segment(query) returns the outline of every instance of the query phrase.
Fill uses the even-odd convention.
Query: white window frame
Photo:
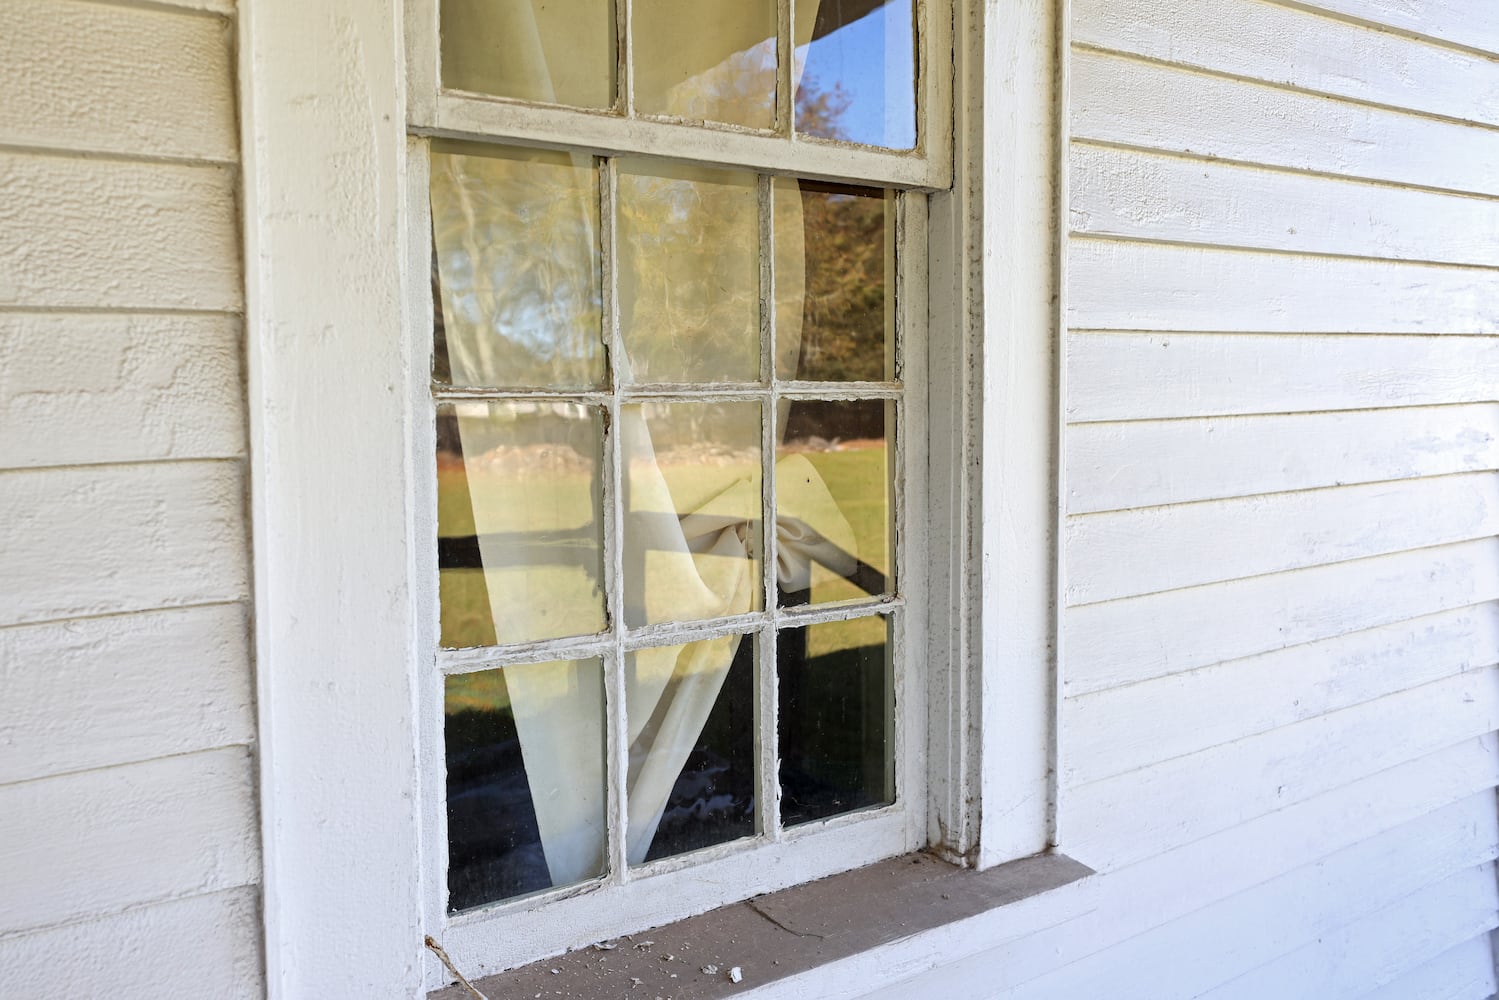
[[[443,978],[421,939],[444,932],[423,858],[433,857],[421,783],[423,676],[436,649],[419,587],[430,572],[430,403],[425,332],[412,318],[430,307],[429,268],[410,251],[411,213],[427,196],[407,132],[408,112],[443,135],[483,132],[540,129],[554,142],[565,115],[484,101],[425,120],[402,72],[407,30],[399,0],[243,0],[240,10],[249,379],[267,971],[269,996],[416,996]],[[1054,79],[1057,13],[1051,0],[1021,0],[1003,5],[956,4],[956,158],[925,159],[874,153],[865,180],[942,188],[951,172],[953,188],[928,198],[932,284],[929,429],[933,537],[950,537],[927,565],[933,615],[927,644],[925,752],[906,755],[926,773],[927,808],[909,810],[898,840],[880,847],[886,855],[916,843],[982,868],[1054,845],[1057,472],[1058,148]],[[652,888],[652,923],[824,873],[823,864],[777,856],[772,849],[639,881]],[[701,142],[704,161],[842,179],[847,150],[828,148],[829,168],[781,161],[769,138],[721,128]],[[563,900],[539,907],[513,928],[524,937],[515,954],[545,954],[618,927]],[[611,120],[620,150],[591,129],[578,143],[597,150],[680,153],[682,125]]]

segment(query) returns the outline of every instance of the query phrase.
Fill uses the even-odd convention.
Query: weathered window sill
[[[648,931],[488,977],[474,984],[490,998],[527,998],[716,1000],[725,997],[851,997],[997,946],[1014,937],[1072,919],[1091,907],[1091,869],[1065,856],[1051,853],[1022,859],[981,872],[958,868],[925,854],[913,854],[747,900]],[[429,994],[428,1000],[473,1000],[472,994],[457,984]],[[740,982],[730,979],[738,968]]]

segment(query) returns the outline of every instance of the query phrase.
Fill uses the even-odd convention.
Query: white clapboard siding
[[[1403,553],[1067,609],[1062,617],[1068,640],[1063,692],[1071,696],[1162,676],[1499,598],[1499,540],[1486,539]]]
[[[245,450],[240,321],[228,315],[185,315],[0,313],[0,468],[241,456]]]
[[[1113,148],[1074,144],[1070,152],[1071,198],[1069,204],[1070,227],[1077,234],[1305,253],[1499,267],[1499,200],[1456,195]]]
[[[55,928],[0,939],[1,996],[21,1000],[48,997],[107,998],[111,1000],[260,1000],[265,996],[259,944],[260,920],[256,889],[239,888],[135,908],[120,913]]]
[[[0,82],[6,97],[0,104],[0,144],[155,156],[233,160],[237,147],[231,27],[226,20],[161,9],[139,8],[73,0],[9,0],[0,6]]]
[[[1490,863],[1467,868],[1343,927],[1323,933],[1319,939],[1200,996],[1204,1000],[1260,1000],[1267,997],[1325,1000],[1354,1000],[1362,994],[1366,985],[1384,985],[1442,952],[1455,941],[1490,931],[1499,921],[1495,866]],[[1431,1000],[1427,995],[1405,994],[1411,1000]],[[1357,980],[1347,974],[1352,968],[1360,971]]]
[[[1499,663],[1499,605],[1486,603],[1199,669],[1154,680],[1063,700],[1061,725],[1068,736],[1061,750],[1063,784],[1070,786],[1100,780],[1352,706],[1466,671]],[[1141,720],[1169,720],[1169,725],[1142,725]]]
[[[1379,482],[1499,468],[1499,404],[1486,404],[1284,415],[1236,416],[1144,422],[1074,424],[1065,434],[1067,511],[1077,514],[1369,482]]]
[[[1276,0],[1288,6],[1306,7],[1356,19],[1372,25],[1388,27],[1416,36],[1437,40],[1484,53],[1499,53],[1499,18],[1494,18],[1491,0],[1335,0]]]
[[[1074,606],[1469,540],[1499,534],[1499,476],[1484,472],[1433,478],[1358,485],[1073,516],[1065,521],[1066,601]]]
[[[141,162],[0,152],[0,302],[0,306],[159,309],[232,311],[240,309],[242,297],[234,170],[229,166]]]
[[[1073,0],[1073,42],[1182,65],[1371,103],[1492,125],[1499,124],[1499,61],[1262,0]]]
[[[1072,329],[1317,333],[1499,333],[1499,269],[1444,266],[1073,238],[1069,252],[1067,319]]]
[[[1073,333],[1066,342],[1070,397],[1066,408],[1070,421],[1126,420],[1249,414],[1289,413],[1495,401],[1499,394],[1499,337],[1371,337],[1222,335],[1171,333],[1110,334]]]
[[[0,869],[6,872],[6,892],[0,895],[0,934],[72,921],[145,903],[241,886],[258,880],[259,870],[255,839],[254,768],[248,749],[234,747],[0,786]]]
[[[1493,736],[1467,741],[1359,779],[1164,852],[1109,871],[1102,879],[1097,908],[1064,926],[1040,931],[1027,945],[1001,948],[990,965],[1004,972],[1006,985],[1021,984],[1191,914],[1206,906],[1230,900],[1264,882],[1474,796],[1490,796],[1499,776]],[[1070,842],[1063,827],[1062,844]]]
[[[240,600],[248,594],[242,470],[236,461],[204,461],[0,472],[0,552],[0,593],[7,596],[0,613],[0,625],[166,607]]]
[[[1449,122],[1126,57],[1074,49],[1071,58],[1070,128],[1073,139],[1192,154],[1203,157],[1370,179],[1452,191],[1499,195],[1499,172],[1492,169],[1495,132],[1489,127]]]
[[[1499,986],[1495,973],[1494,946],[1489,933],[1484,933],[1473,937],[1360,997],[1363,1000],[1488,1000]]]
[[[0,629],[0,749],[0,784],[78,770],[252,742],[255,724],[248,659],[248,624],[243,606],[230,604]]]
[[[1490,794],[1472,797],[1275,877],[1232,898],[1202,908],[1178,920],[1083,959],[1029,983],[1014,993],[1014,998],[1106,997],[1116,1000],[1187,1000],[1239,973],[1253,969],[1364,916],[1492,860],[1499,851],[1499,837]],[[1313,997],[1319,994],[1286,994],[1269,991],[1259,997]]]
[[[1494,730],[1499,724],[1499,670],[1491,668],[1459,675],[1114,777],[1069,789],[1064,804],[1069,849],[1091,866],[1109,869],[1194,840],[1380,770]]]

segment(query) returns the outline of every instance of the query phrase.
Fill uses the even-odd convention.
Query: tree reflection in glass
[[[816,6],[816,21],[811,25],[798,24],[794,67],[799,81],[795,98],[796,129],[803,134],[893,149],[913,149],[916,143],[914,18],[912,0],[825,0]]]
[[[598,173],[590,156],[435,142],[431,160],[431,199],[439,310],[433,374],[438,382],[466,386],[504,387],[593,388],[605,383]]]
[[[635,105],[639,113],[727,123],[768,130],[775,126],[776,4],[765,0],[741,0],[715,6],[709,14],[701,0],[635,0],[631,9],[633,24]]]

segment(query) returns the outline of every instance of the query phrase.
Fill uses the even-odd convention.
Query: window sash
[[[926,586],[926,458],[927,196],[912,191],[898,197],[894,223],[897,269],[894,288],[901,383],[809,384],[768,380],[763,385],[674,392],[654,388],[554,394],[571,399],[698,399],[737,396],[764,401],[774,392],[792,398],[899,398],[890,466],[894,480],[892,553],[897,576],[897,593],[848,605],[780,608],[774,599],[773,560],[764,558],[766,609],[712,622],[665,623],[581,637],[466,649],[440,649],[436,536],[435,404],[455,398],[540,398],[553,394],[432,385],[426,364],[413,365],[411,395],[428,400],[414,426],[413,460],[419,534],[413,539],[417,607],[421,610],[416,663],[420,717],[423,902],[426,927],[441,928],[444,947],[468,976],[490,973],[755,895],[843,871],[922,847],[927,843],[926,723]],[[757,683],[758,787],[765,829],[751,837],[635,866],[625,864],[622,782],[627,769],[622,673],[627,649],[667,645],[738,629],[753,632],[773,662],[772,640],[779,628],[879,614],[894,615],[891,643],[895,710],[893,741],[896,794],[894,803],[781,830],[774,795],[778,779],[774,674],[762,668]],[[606,681],[606,747],[610,756],[608,872],[600,879],[556,888],[454,914],[445,907],[448,859],[446,830],[443,677],[507,664],[601,655]],[[408,273],[428,275],[432,251],[428,141],[413,137],[408,151]],[[408,327],[418,345],[431,343],[434,304],[430,282],[410,282]],[[605,550],[617,545],[618,527],[605,495]],[[442,971],[429,964],[430,986],[443,985]],[[774,448],[762,442],[762,460],[773,461]],[[619,580],[611,580],[612,605],[619,602]]]

